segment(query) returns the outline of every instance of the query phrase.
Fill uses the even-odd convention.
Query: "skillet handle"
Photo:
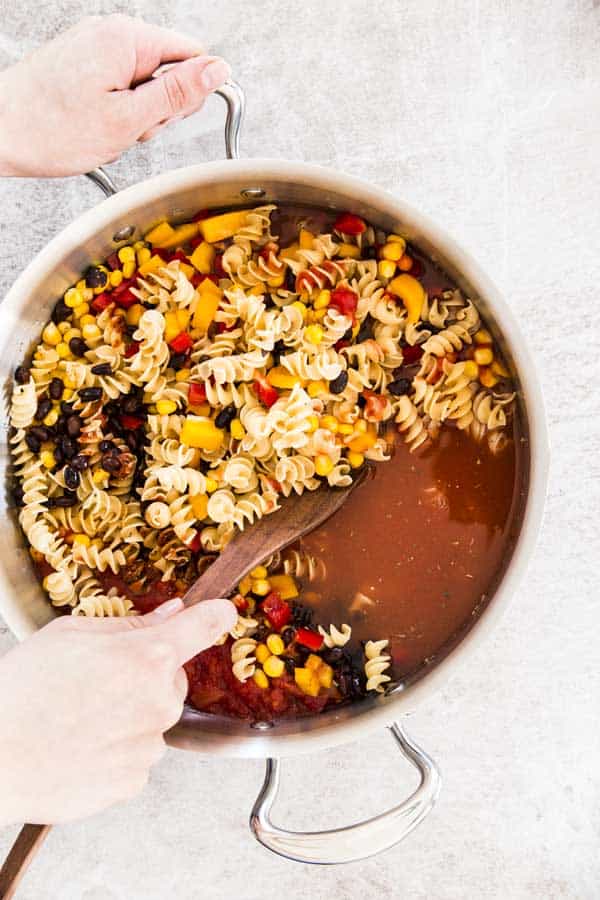
[[[268,849],[279,855],[298,862],[326,865],[354,862],[374,855],[390,848],[405,838],[429,814],[437,799],[441,785],[440,773],[432,759],[409,738],[399,723],[394,723],[389,727],[403,756],[413,764],[420,774],[420,783],[414,793],[398,805],[370,819],[337,829],[319,832],[294,832],[279,828],[271,823],[270,814],[279,789],[279,759],[267,759],[265,780],[250,817],[250,827],[257,840]]]
[[[238,159],[240,154],[240,135],[245,113],[245,95],[240,85],[236,82],[231,80],[226,82],[214,92],[225,100],[227,107],[227,114],[224,128],[226,155],[228,159]],[[107,197],[117,193],[118,189],[113,180],[102,166],[87,173],[87,177],[103,191]]]

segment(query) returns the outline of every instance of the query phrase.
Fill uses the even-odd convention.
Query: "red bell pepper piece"
[[[196,532],[195,536],[186,545],[191,552],[197,553],[202,549],[200,532]]]
[[[198,405],[205,402],[207,396],[204,384],[193,382],[189,384],[188,402],[192,405]]]
[[[330,306],[338,310],[341,314],[349,317],[353,316],[356,310],[358,302],[358,296],[354,291],[347,288],[338,287],[331,293]]]
[[[319,633],[307,628],[297,628],[295,639],[297,643],[299,643],[313,651],[317,651],[322,648],[324,639]]]
[[[130,358],[138,352],[139,348],[139,343],[133,340],[126,349],[125,354],[125,358]]]
[[[254,391],[260,401],[268,408],[272,407],[279,397],[279,394],[276,388],[269,384],[265,376],[258,374],[255,378],[253,386]]]
[[[207,209],[202,209],[195,214],[191,220],[193,222],[198,222],[203,220],[207,218],[211,213],[211,211]]]
[[[110,294],[104,292],[97,295],[92,301],[90,305],[92,310],[97,313],[101,312],[114,302],[114,301]]]
[[[121,265],[120,261],[118,257],[118,253],[115,251],[107,257],[106,261],[106,265],[112,270],[120,269]]]
[[[361,218],[351,213],[347,212],[339,215],[334,224],[334,229],[342,234],[355,235],[362,234],[367,228],[366,222]]]
[[[139,299],[133,294],[129,288],[127,289],[114,296],[115,304],[123,309],[127,309],[139,302]]]
[[[419,278],[424,274],[425,268],[422,262],[418,258],[413,257],[413,262],[410,270],[410,274],[414,277]]]
[[[334,346],[334,349],[338,352],[344,348],[350,346],[350,342],[346,340],[342,339],[336,343]]]
[[[273,628],[280,630],[288,624],[292,617],[291,608],[281,597],[277,591],[271,591],[262,603],[262,609],[269,620]]]
[[[247,598],[239,593],[233,597],[233,602],[236,608],[239,612],[243,613],[247,611],[249,606]]]
[[[119,417],[122,426],[127,430],[136,430],[143,426],[144,422],[142,418],[132,415],[125,414],[121,414]]]
[[[169,347],[176,353],[182,353],[192,348],[194,342],[188,332],[182,332],[173,339],[173,340],[169,342]]]
[[[415,345],[402,347],[403,359],[404,364],[410,365],[419,361],[423,355],[423,351],[421,345]]]
[[[213,265],[215,274],[220,278],[228,277],[227,273],[224,269],[222,264],[223,254],[216,254]]]

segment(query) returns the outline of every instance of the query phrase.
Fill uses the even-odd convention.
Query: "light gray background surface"
[[[598,392],[600,319],[600,3],[581,0],[468,0],[258,2],[191,0],[112,2],[0,0],[0,61],[1,65],[88,13],[127,11],[193,32],[229,59],[248,94],[248,120],[243,142],[244,154],[306,159],[360,175],[427,211],[478,257],[513,306],[537,359],[547,400],[554,452],[547,513],[537,555],[510,611],[492,639],[432,703],[413,717],[409,729],[443,768],[444,788],[436,811],[402,846],[360,865],[321,870],[281,861],[252,843],[245,821],[262,777],[262,763],[214,760],[170,750],[140,799],[85,822],[54,830],[18,894],[22,900],[162,900],[166,897],[264,900],[398,898],[417,900],[599,898],[600,663],[598,602],[600,433]],[[380,733],[354,746],[286,763],[279,819],[296,827],[334,826],[377,811],[412,786],[411,773],[398,764],[389,736]],[[0,183],[0,294],[53,234],[100,197],[82,178],[59,181]],[[221,105],[214,99],[205,114],[128,153],[112,170],[121,184],[222,154]],[[86,759],[56,759],[63,769],[86,765]],[[15,831],[0,832],[0,854],[7,850]],[[7,650],[13,641],[3,628],[0,651]]]

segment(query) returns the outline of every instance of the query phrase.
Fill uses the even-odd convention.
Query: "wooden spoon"
[[[364,481],[369,470],[364,468],[349,487],[334,490],[322,488],[283,500],[279,509],[273,513],[260,519],[245,530],[237,534],[217,558],[189,589],[183,599],[185,605],[190,606],[207,599],[228,596],[243,577],[265,559],[313,530],[333,515],[349,497],[354,488]],[[8,900],[13,897],[17,887],[52,826],[26,824],[21,830],[0,870],[0,900]]]

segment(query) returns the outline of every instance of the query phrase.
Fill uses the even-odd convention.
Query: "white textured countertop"
[[[440,763],[445,781],[439,803],[430,818],[399,847],[362,864],[321,870],[281,861],[253,843],[245,821],[263,775],[260,762],[213,760],[169,750],[140,799],[85,822],[54,829],[17,895],[24,900],[147,900],[245,897],[249,900],[395,898],[418,900],[597,898],[600,894],[599,838],[600,674],[598,587],[600,483],[599,349],[600,341],[600,3],[577,0],[481,2],[426,0],[419,2],[211,2],[188,0],[144,2],[0,0],[0,65],[87,13],[130,11],[198,34],[216,51],[228,57],[248,94],[248,119],[242,146],[246,155],[302,158],[361,175],[428,212],[474,253],[511,302],[538,362],[548,407],[553,455],[546,519],[536,557],[508,615],[487,644],[433,702],[410,719],[410,732]],[[412,785],[409,767],[400,764],[387,734],[321,756],[286,762],[278,820],[295,827],[330,827],[379,810]],[[83,178],[58,182],[0,182],[0,293],[54,233],[100,198]],[[121,184],[222,154],[221,107],[215,99],[205,115],[179,126],[149,146],[133,150],[112,170]],[[0,854],[4,855],[14,835],[13,829],[0,832]],[[0,651],[10,648],[12,638],[0,627]],[[60,767],[86,766],[85,760],[59,759]]]

